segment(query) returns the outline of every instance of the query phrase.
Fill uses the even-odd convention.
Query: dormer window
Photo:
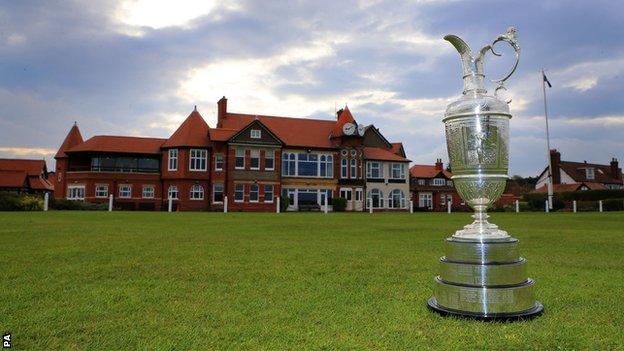
[[[254,139],[260,139],[261,137],[261,130],[252,129],[250,132],[250,137]]]
[[[586,168],[586,179],[591,180],[595,179],[595,175],[594,168]]]
[[[431,185],[438,186],[444,186],[445,184],[445,179],[439,178],[434,178],[433,180],[433,184]]]

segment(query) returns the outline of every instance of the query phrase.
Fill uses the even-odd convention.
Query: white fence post
[[[520,212],[519,207],[519,200],[515,200],[515,212],[518,213]]]
[[[328,212],[328,203],[327,194],[324,198],[324,213],[327,214]]]
[[[451,202],[447,202],[447,213],[449,213],[450,215],[451,211],[451,207],[452,203]]]
[[[372,198],[370,198],[368,199],[369,207],[369,213],[371,214],[373,213],[372,202]]]
[[[601,200],[599,200],[599,212],[603,212],[603,201]]]
[[[413,200],[410,200],[410,213],[413,213],[414,210],[413,205]]]
[[[280,204],[281,204],[279,195],[276,199],[276,213],[280,213],[281,208]]]
[[[226,196],[224,196],[224,204],[223,213],[227,213],[228,211],[228,197]]]
[[[109,198],[108,211],[111,212],[112,212],[113,206],[113,195],[111,194],[110,193]]]
[[[44,195],[44,200],[43,209],[44,211],[48,211],[49,199],[49,194],[47,191]]]
[[[548,213],[549,211],[549,202],[547,199],[545,202],[545,212]]]
[[[172,198],[173,197],[169,196],[168,201],[168,212],[172,212]]]
[[[575,199],[573,202],[573,213],[576,213],[577,211],[577,202]]]

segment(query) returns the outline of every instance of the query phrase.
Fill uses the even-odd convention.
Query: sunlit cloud
[[[174,1],[166,0],[126,0],[121,3],[118,10],[117,16],[120,21],[131,26],[146,27],[150,27],[156,29],[172,26],[182,26],[187,24],[194,19],[209,13],[217,6],[217,0],[178,0]]]

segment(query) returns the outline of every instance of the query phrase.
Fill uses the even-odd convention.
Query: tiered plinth
[[[452,237],[446,240],[445,249],[446,255],[440,259],[440,275],[435,278],[434,296],[428,300],[428,306],[439,313],[484,319],[509,319],[526,318],[538,315],[544,310],[540,302],[534,300],[533,293],[534,281],[526,276],[526,260],[518,255],[518,240],[513,238],[480,241],[469,239],[460,239]]]

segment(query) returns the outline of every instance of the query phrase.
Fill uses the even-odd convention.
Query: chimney
[[[551,149],[550,152],[550,164],[552,167],[552,179],[553,185],[557,184],[561,184],[560,164],[561,162],[561,154],[555,149]]]
[[[441,171],[443,170],[443,164],[441,159],[437,159],[436,161],[435,168],[436,170]]]
[[[617,159],[613,157],[610,163],[612,177],[617,180],[622,180],[622,173],[620,167],[619,169],[619,164]]]
[[[218,102],[217,127],[220,128],[222,127],[222,121],[226,119],[227,111],[227,100],[225,96],[223,96]]]
[[[336,112],[337,119],[338,119],[343,111],[343,109],[341,109]]]

